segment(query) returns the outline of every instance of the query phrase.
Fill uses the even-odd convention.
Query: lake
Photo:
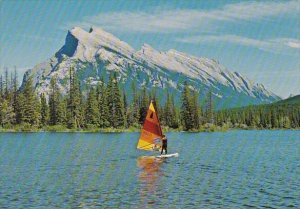
[[[230,131],[223,133],[167,133],[169,153],[179,152],[179,157],[162,160],[143,156],[152,154],[135,148],[140,133],[101,134],[97,133],[90,134],[84,133],[0,133],[0,208],[300,208],[300,131]]]

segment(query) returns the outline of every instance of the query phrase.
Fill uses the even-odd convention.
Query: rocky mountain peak
[[[23,80],[25,83],[29,76],[33,76],[37,92],[48,94],[51,77],[57,76],[62,92],[67,92],[68,86],[66,82],[70,66],[73,66],[81,81],[82,85],[96,85],[101,75],[105,77],[113,71],[117,71],[119,75],[118,78],[123,83],[125,88],[129,86],[133,80],[138,83],[139,87],[145,86],[149,89],[155,87],[176,92],[178,97],[180,92],[180,87],[185,80],[189,81],[193,87],[203,95],[210,89],[220,100],[224,100],[230,106],[235,106],[273,102],[280,98],[269,91],[262,85],[251,81],[247,78],[236,72],[232,72],[218,62],[212,59],[202,57],[198,57],[172,49],[164,52],[156,50],[148,44],[144,44],[139,51],[135,51],[131,46],[113,35],[99,28],[95,27],[87,31],[79,27],[73,27],[67,34],[64,46],[51,58],[44,62],[37,65],[31,70],[26,73]]]

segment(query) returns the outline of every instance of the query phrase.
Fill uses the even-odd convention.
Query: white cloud
[[[289,41],[285,44],[288,46],[292,48],[300,48],[300,41]]]
[[[214,15],[229,19],[230,20],[245,20],[260,19],[265,17],[269,17],[279,15],[293,13],[297,14],[300,12],[300,8],[299,6],[300,2],[299,0],[296,0],[292,1],[286,1],[280,2],[276,1],[262,2],[263,1],[257,2],[258,1],[240,3],[236,4],[231,4],[224,7],[224,8],[220,10],[214,11]]]
[[[255,46],[257,47],[265,45],[265,42],[254,39],[250,39],[250,38],[233,35],[208,35],[204,36],[200,35],[201,36],[194,36],[183,38],[177,39],[178,41],[186,43],[198,43],[217,42],[215,41],[222,42],[228,42],[235,43],[248,46]]]
[[[163,32],[163,33],[184,31],[188,29],[193,30],[201,28],[201,30],[212,31],[216,26],[216,22],[233,21],[244,21],[261,19],[278,15],[297,14],[300,12],[300,0],[292,0],[294,1],[275,2],[277,1],[259,2],[245,2],[225,5],[224,7],[211,10],[194,10],[190,9],[174,10],[160,10],[160,9],[149,12],[130,12],[126,11],[102,13],[95,16],[88,16],[84,18],[82,22],[72,23],[67,26],[71,26],[78,25],[86,27],[93,25],[99,26],[109,30],[116,31],[150,32]]]
[[[229,43],[258,48],[265,51],[270,51],[276,53],[290,48],[294,48],[295,49],[300,48],[300,40],[293,39],[287,38],[280,38],[264,40],[253,39],[251,38],[234,35],[226,34],[228,35],[218,35],[194,36],[182,38],[178,38],[177,41],[179,42],[196,44],[199,43],[206,43],[225,42]]]

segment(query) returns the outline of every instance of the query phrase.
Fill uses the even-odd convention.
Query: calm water
[[[300,131],[232,131],[225,133],[199,133],[195,134],[181,133],[168,133],[169,143],[169,153],[177,152],[181,155],[177,158],[170,158],[163,161],[140,156],[149,154],[135,149],[139,133],[107,134],[35,133],[21,134],[0,134],[0,208],[121,208],[291,208],[300,208]]]

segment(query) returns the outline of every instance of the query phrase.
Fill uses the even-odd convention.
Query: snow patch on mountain
[[[103,48],[110,52],[119,53],[129,58],[134,52],[134,49],[126,43],[117,38],[111,34],[106,32],[99,28],[93,28],[92,32],[88,32],[78,27],[74,27],[69,33],[74,36],[78,41],[78,45],[75,53],[73,57],[81,60],[82,61],[94,61],[97,55],[101,55],[101,51],[103,57]]]
[[[250,96],[256,97],[254,90],[258,91],[269,96],[277,96],[271,92],[267,91],[261,84],[255,84],[251,81],[240,74],[236,72],[232,73],[223,66],[216,61],[211,59],[205,58],[200,58],[183,53],[172,49],[166,52],[160,52],[154,49],[148,44],[144,44],[141,49],[136,54],[135,52],[135,57],[160,68],[163,68],[175,71],[175,72],[182,73],[188,76],[199,80],[205,83],[210,86],[216,86],[216,84],[220,84],[231,87],[239,92],[244,92]]]

